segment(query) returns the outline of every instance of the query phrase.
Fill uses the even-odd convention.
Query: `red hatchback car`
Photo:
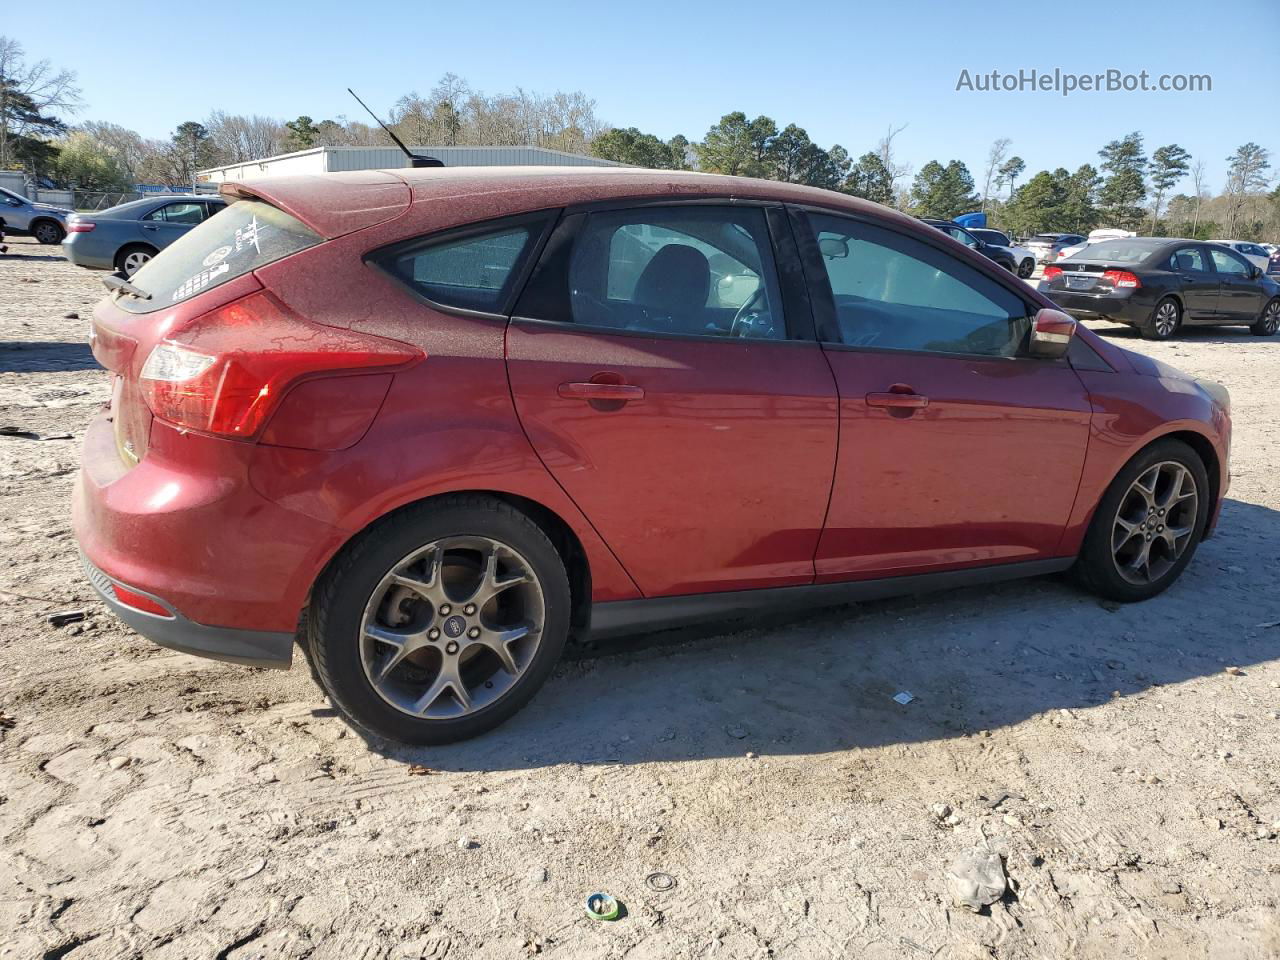
[[[357,172],[223,185],[232,205],[173,244],[97,305],[92,328],[93,354],[113,375],[113,398],[89,427],[72,513],[88,576],[110,607],[136,630],[167,647],[247,664],[288,667],[301,623],[316,671],[336,705],[368,733],[410,743],[444,743],[494,728],[532,698],[570,639],[782,607],[798,608],[1074,569],[1089,588],[1122,602],[1149,598],[1169,586],[1213,527],[1228,483],[1229,416],[1227,391],[1100,340],[1018,279],[933,228],[882,207],[831,192],[751,179],[610,168],[470,168]]]

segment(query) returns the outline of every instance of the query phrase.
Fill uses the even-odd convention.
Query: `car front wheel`
[[[408,509],[374,526],[336,557],[315,590],[308,620],[309,647],[317,675],[334,702],[356,725],[377,737],[417,745],[442,744],[470,738],[498,726],[527,703],[546,680],[564,648],[570,623],[570,592],[563,560],[543,530],[524,514],[505,502],[472,496],[449,497]]]
[[[1031,258],[1025,258],[1020,264],[1017,271],[1018,278],[1027,279],[1033,274],[1035,267],[1035,261]]]
[[[1192,448],[1180,441],[1167,438],[1150,445],[1121,470],[1098,505],[1075,569],[1078,578],[1088,589],[1110,599],[1126,602],[1148,599],[1170,587],[1193,557],[1207,522],[1212,496],[1204,463]]]
[[[1250,328],[1252,333],[1258,336],[1273,336],[1280,328],[1280,298],[1273,298],[1264,308],[1258,319]]]

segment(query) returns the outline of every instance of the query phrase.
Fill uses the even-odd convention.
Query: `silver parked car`
[[[224,209],[227,202],[217,195],[174,194],[157,196],[129,202],[93,214],[73,214],[67,220],[67,236],[63,243],[63,251],[69,261],[83,267],[121,271],[128,278],[161,250],[195,226]]]
[[[1038,263],[1043,264],[1051,263],[1057,260],[1060,252],[1065,248],[1074,246],[1086,242],[1086,236],[1072,233],[1040,233],[1027,240],[1023,245],[1033,253]]]
[[[71,211],[65,208],[33,201],[19,194],[0,188],[0,228],[11,234],[29,234],[42,244],[50,245],[60,243],[66,233],[65,222]]]

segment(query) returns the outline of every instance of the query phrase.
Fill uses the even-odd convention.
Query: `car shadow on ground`
[[[689,631],[634,639],[564,663],[531,705],[490,735],[447,747],[407,748],[372,742],[370,748],[398,761],[446,770],[517,770],[564,764],[636,764],[733,756],[815,754],[960,737],[1015,724],[1047,711],[1084,709],[1160,687],[1250,666],[1280,657],[1280,511],[1228,500],[1219,535],[1204,544],[1178,584],[1151,602],[1121,606],[1084,594],[1065,576],[843,607],[797,618],[777,618],[728,633],[724,623],[695,638]],[[916,698],[904,706],[892,698],[905,690]]]
[[[16,253],[13,246],[10,244],[9,252],[0,255],[9,260],[18,260],[26,262],[56,262],[66,259],[60,255],[40,255],[34,254]]]
[[[1181,328],[1166,342],[1176,346],[1179,342],[1192,343],[1206,343],[1235,344],[1279,342],[1276,337],[1260,337],[1253,334],[1247,326],[1191,326]],[[1109,339],[1138,341],[1142,338],[1137,328],[1126,324],[1117,324],[1106,321],[1091,321],[1089,327],[1094,333]]]
[[[27,372],[50,372],[93,369],[99,367],[88,343],[15,341],[0,342],[0,373]]]

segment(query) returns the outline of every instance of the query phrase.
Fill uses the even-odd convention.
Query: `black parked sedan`
[[[1090,246],[1078,254],[1046,267],[1040,289],[1068,313],[1080,318],[1105,318],[1137,327],[1147,339],[1167,339],[1183,325],[1248,325],[1255,335],[1271,336],[1280,328],[1280,285],[1240,255],[1223,246],[1191,240],[1135,237],[1104,241]]]
[[[931,225],[1012,272],[1017,273],[1019,266],[1017,256],[1010,248],[983,240],[953,221],[930,218],[920,218],[922,222]]]

